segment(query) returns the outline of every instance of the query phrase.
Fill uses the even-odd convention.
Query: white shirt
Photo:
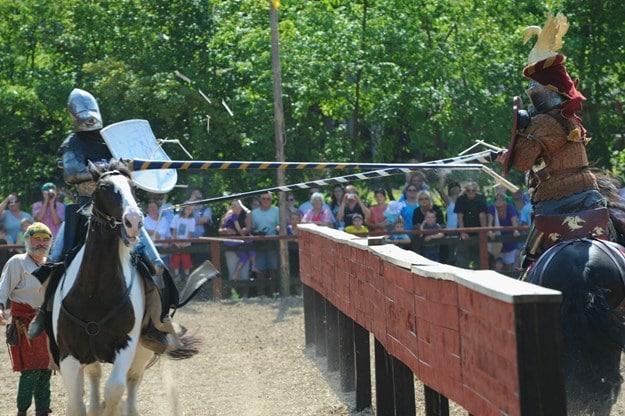
[[[26,304],[36,309],[44,302],[44,292],[38,279],[31,274],[39,266],[25,253],[15,255],[8,260],[3,269],[0,279],[0,302],[7,308],[7,298],[14,302]]]

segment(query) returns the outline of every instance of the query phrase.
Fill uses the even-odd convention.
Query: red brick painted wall
[[[519,379],[514,300],[519,294],[519,287],[515,287],[512,295],[498,288],[506,288],[511,279],[488,272],[474,272],[430,262],[413,253],[389,246],[367,246],[366,239],[359,239],[341,232],[309,225],[303,227],[299,237],[301,276],[302,282],[312,288],[356,322],[372,333],[390,353],[407,365],[422,382],[477,415],[520,415],[519,396]],[[488,287],[480,287],[480,280],[488,282]],[[516,286],[525,283],[514,281]]]

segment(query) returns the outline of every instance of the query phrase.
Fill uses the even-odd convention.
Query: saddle
[[[579,212],[563,214],[537,215],[534,220],[536,229],[538,233],[537,241],[532,242],[532,247],[536,247],[540,244],[543,252],[560,241],[590,237],[603,240],[609,240],[609,228],[610,214],[608,208],[603,207]]]

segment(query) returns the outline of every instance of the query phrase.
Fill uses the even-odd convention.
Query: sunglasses
[[[260,200],[270,200],[273,198],[269,197],[261,197]]]
[[[410,188],[406,190],[409,192],[417,192],[417,189],[412,188],[411,190]]]
[[[287,198],[288,201],[292,201],[295,199],[293,198]]]
[[[468,188],[467,190],[466,188],[466,192],[477,192],[477,189],[472,188]]]

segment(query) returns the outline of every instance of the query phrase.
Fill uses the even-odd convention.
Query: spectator
[[[494,203],[488,206],[488,227],[507,226],[518,226],[518,217],[514,204],[508,203],[504,195],[500,194],[496,194],[494,198]],[[518,243],[511,241],[509,242],[504,242],[500,253],[496,256],[496,260],[501,260],[504,271],[511,271],[518,257]],[[511,235],[518,237],[521,233],[517,230],[511,231],[502,231],[500,235]],[[496,238],[496,235],[500,232],[489,231],[488,236],[491,240]]]
[[[417,198],[419,205],[413,212],[412,225],[413,223],[413,229],[422,229],[421,225],[425,218],[427,212],[432,211],[436,213],[436,219],[435,223],[443,227],[445,223],[444,220],[444,216],[441,208],[433,203],[432,196],[430,192],[426,190],[422,190],[417,193]],[[422,238],[417,238],[417,236],[413,234],[413,250],[416,252],[421,252],[421,244],[419,244],[425,240]],[[440,261],[440,253],[436,260],[436,261]],[[436,247],[436,251],[440,249],[440,247]]]
[[[458,228],[458,223],[457,214],[454,212],[456,201],[461,192],[461,188],[459,183],[455,182],[450,182],[447,186],[446,192],[443,184],[439,188],[439,193],[445,205],[446,211],[446,228],[450,229],[454,229]]]
[[[196,187],[190,192],[189,201],[196,203],[192,205],[194,218],[196,223],[192,238],[198,239],[209,234],[209,229],[213,226],[212,209],[202,204],[198,204],[197,201],[201,201],[203,197],[202,191]],[[191,254],[193,264],[200,265],[206,260],[208,260],[210,251],[207,244],[200,243],[192,243],[195,247],[200,247],[200,250],[194,250]]]
[[[417,190],[417,192],[423,190],[429,190],[429,186],[426,183],[426,174],[422,171],[413,171],[408,177],[405,185],[402,194],[399,199],[400,202],[405,201],[408,196],[407,190],[410,186],[414,186]],[[403,219],[406,220],[406,218]]]
[[[347,226],[353,225],[352,218],[353,214],[358,213],[365,222],[369,219],[370,211],[365,205],[360,198],[354,185],[349,185],[345,187],[345,193],[338,210],[336,220],[340,221],[344,221],[346,229],[347,231]]]
[[[299,212],[295,212],[290,214],[290,222],[287,229],[287,235],[291,236],[295,236],[298,235],[298,225],[299,225],[301,221],[301,217]]]
[[[251,217],[249,209],[243,205],[240,200],[233,200],[229,209],[222,217],[219,230],[219,235],[235,238],[242,236],[249,236],[251,229]],[[236,263],[227,257],[229,271],[230,272],[229,279],[234,280],[248,280],[250,263],[253,272],[259,272],[256,268],[256,257],[250,241],[242,243],[234,241],[227,241],[223,243],[227,250],[235,253],[237,258]],[[247,296],[247,289],[241,294],[245,297]]]
[[[291,215],[294,213],[299,213],[299,209],[296,205],[295,196],[290,192],[286,194],[286,209],[287,221],[287,225],[289,225],[291,220]]]
[[[156,202],[157,203],[160,217],[165,219],[170,225],[175,214],[173,208],[172,210],[173,205],[167,201],[169,195],[165,193],[148,193],[148,198]]]
[[[297,240],[289,240],[288,243],[289,261],[290,275],[293,277],[299,277],[299,246]],[[299,212],[295,212],[290,214],[290,223],[287,227],[287,235],[292,236],[298,236],[298,226],[301,220]]]
[[[404,222],[401,216],[402,211],[405,206],[405,202],[392,201],[388,203],[384,213],[385,220],[387,224],[386,229],[388,231],[392,231],[395,227],[394,228],[395,223],[401,220],[402,222],[402,228],[404,228]]]
[[[316,192],[311,195],[310,202],[312,206],[304,215],[302,221],[304,223],[313,223],[322,226],[332,226],[333,223],[331,214],[329,208],[325,205],[323,196],[320,192]]]
[[[412,223],[414,211],[419,205],[417,197],[417,194],[419,191],[417,187],[413,185],[409,185],[405,190],[406,196],[405,200],[403,202],[404,205],[401,211],[401,215],[404,221],[404,227],[406,230],[410,230],[414,229],[413,223]]]
[[[361,214],[357,213],[352,213],[352,224],[345,227],[345,232],[356,235],[367,235],[369,232],[368,228],[364,224],[364,220]]]
[[[334,185],[331,197],[330,209],[332,214],[335,219],[334,227],[343,231],[345,226],[344,221],[336,219],[345,191],[344,190],[343,185],[339,184]]]
[[[406,249],[410,249],[411,244],[411,240],[409,235],[402,232],[405,232],[404,225],[404,221],[400,215],[397,220],[392,223],[393,231],[397,232],[390,235],[385,239],[393,244],[398,245],[398,246]]]
[[[306,213],[312,208],[311,198],[313,194],[318,193],[322,195],[324,209],[327,209],[331,214],[333,225],[335,221],[335,217],[332,213],[330,206],[326,203],[320,188],[318,186],[314,186],[309,189],[309,199],[301,204],[298,209],[298,210],[302,219]]]
[[[7,233],[11,238],[13,242],[17,241],[17,237],[21,230],[21,219],[26,218],[33,220],[31,214],[20,210],[20,200],[18,196],[14,194],[10,194],[0,205],[0,219]],[[6,209],[8,205],[8,210]]]
[[[524,225],[531,226],[533,221],[532,213],[533,215],[533,209],[531,201],[529,196],[527,192],[524,192],[522,196],[524,203],[523,207],[519,213],[519,224]]]
[[[419,224],[422,231],[439,230],[443,227],[438,221],[440,211],[429,210],[425,213],[423,221]],[[438,262],[440,261],[440,246],[421,246],[420,254],[429,259]],[[423,234],[422,237],[423,242],[428,242],[437,239],[442,239],[445,233],[439,232],[437,233],[433,233]],[[426,190],[421,192],[427,192]]]
[[[272,192],[265,192],[260,197],[260,206],[252,210],[252,227],[254,235],[260,235],[273,236],[277,235],[279,227],[279,210],[277,206],[272,205]],[[275,293],[276,289],[276,281],[278,274],[279,265],[278,256],[278,246],[277,241],[261,241],[255,244],[256,250],[256,262],[258,271],[257,276],[261,280],[268,277],[270,286],[271,293]],[[265,286],[260,286],[258,292],[261,296],[265,294]]]
[[[147,214],[144,220],[144,227],[157,248],[163,248],[169,245],[167,243],[157,242],[155,241],[171,239],[171,232],[170,225],[166,218],[162,217],[159,213],[159,208],[157,202],[153,200],[149,200],[147,207]],[[161,256],[164,262],[167,262],[167,256]]]
[[[18,387],[17,400],[18,416],[25,416],[34,398],[36,415],[46,415],[51,412],[50,407],[51,398],[50,381],[52,373],[49,368],[50,362],[48,351],[48,336],[44,331],[33,339],[28,339],[26,332],[30,322],[36,314],[36,310],[45,298],[39,280],[32,275],[37,268],[46,262],[46,257],[51,244],[52,234],[48,227],[43,223],[35,222],[26,230],[26,254],[17,254],[10,258],[2,270],[0,281],[0,325],[4,325],[8,317],[6,308],[10,299],[11,320],[16,332],[16,339],[8,344],[14,371],[21,373]]]
[[[195,229],[195,219],[193,215],[193,206],[187,205],[182,207],[180,212],[174,216],[170,226],[172,234],[172,239],[177,240],[181,240],[190,239]],[[191,256],[189,252],[176,252],[172,254],[171,263],[173,277],[179,280],[187,278],[190,273],[193,266]],[[180,241],[173,244],[179,248],[184,248],[192,246],[189,242]],[[182,204],[188,204],[187,200]],[[179,273],[182,267],[183,273]]]
[[[458,229],[458,218],[456,213],[454,212],[457,199],[461,192],[461,187],[459,183],[455,182],[450,182],[447,186],[446,193],[444,186],[439,187],[439,193],[445,205],[445,228],[450,229]],[[442,263],[454,265],[456,263],[455,246],[441,245],[440,256],[440,262]]]
[[[384,213],[387,207],[386,198],[387,200],[386,192],[383,188],[379,188],[374,191],[374,198],[377,204],[370,208],[370,215],[368,223],[368,227],[371,232],[383,232],[387,230],[388,222],[387,224],[386,219]]]
[[[43,199],[34,203],[32,210],[32,216],[34,220],[46,224],[50,229],[55,238],[61,225],[65,218],[65,206],[61,199],[59,199],[55,184],[50,182],[44,184],[41,188]]]
[[[465,185],[464,193],[457,198],[454,211],[458,216],[458,227],[462,228],[483,227],[487,227],[487,209],[486,200],[484,196],[478,192],[478,188],[476,182],[470,182]],[[477,267],[480,256],[480,250],[478,242],[472,244],[466,243],[462,243],[457,246],[456,255],[456,264],[458,267],[469,268],[470,266]],[[470,233],[463,231],[460,235],[460,240],[465,241],[469,239],[470,235],[477,235],[477,233]]]
[[[412,219],[413,229],[420,229],[420,225],[424,220],[427,213],[431,211],[434,211],[436,215],[436,222],[442,226],[445,224],[444,217],[443,213],[441,208],[433,203],[432,197],[430,192],[426,190],[422,190],[417,193],[417,199],[419,206],[413,211],[413,215]]]

